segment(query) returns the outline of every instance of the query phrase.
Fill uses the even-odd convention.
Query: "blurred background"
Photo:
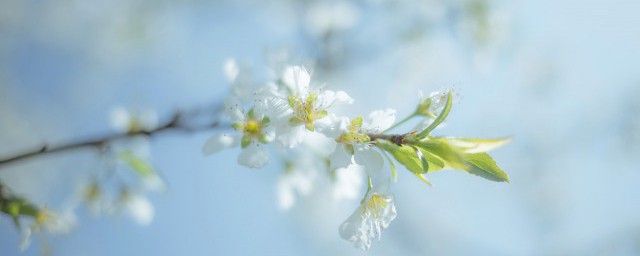
[[[640,100],[640,2],[633,0],[597,1],[410,0],[272,1],[158,1],[0,0],[0,154],[2,158],[47,144],[57,144],[114,132],[108,119],[113,108],[153,109],[161,120],[168,120],[174,111],[205,106],[221,101],[230,90],[221,67],[230,56],[252,69],[261,81],[270,76],[267,68],[282,60],[309,66],[315,81],[324,82],[328,88],[347,91],[355,100],[355,105],[340,110],[351,116],[366,115],[373,110],[390,107],[398,110],[399,117],[410,114],[416,106],[418,89],[427,92],[454,86],[461,95],[445,126],[435,134],[468,137],[514,137],[512,142],[492,153],[499,165],[511,176],[511,183],[495,183],[457,171],[430,173],[431,188],[402,169],[393,189],[399,216],[366,253],[340,238],[338,228],[357,206],[358,200],[327,201],[321,193],[302,198],[287,212],[278,209],[276,187],[284,165],[274,157],[267,169],[255,170],[237,166],[235,159],[240,149],[228,150],[205,158],[200,147],[214,132],[162,134],[149,140],[149,160],[168,186],[165,192],[148,194],[154,209],[152,224],[140,226],[127,217],[96,217],[81,207],[75,211],[77,224],[71,233],[47,236],[42,243],[37,237],[26,251],[20,252],[21,233],[7,216],[0,218],[0,255],[37,255],[46,250],[56,255],[605,255],[640,255]],[[0,179],[9,189],[53,210],[64,211],[82,186],[105,164],[93,150],[78,150],[24,161],[0,167]]]

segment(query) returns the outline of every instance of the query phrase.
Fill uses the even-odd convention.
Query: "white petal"
[[[162,179],[157,175],[153,175],[149,176],[145,176],[143,180],[142,181],[143,188],[149,191],[156,191],[161,192],[166,190],[166,185],[163,179]]]
[[[384,160],[381,154],[373,150],[363,149],[365,150],[357,150],[354,155],[354,159],[356,164],[362,165],[365,167],[367,174],[371,177],[375,177],[380,173],[382,169],[384,164]]]
[[[325,109],[331,106],[332,106],[336,99],[336,93],[330,90],[326,90],[321,92],[318,94],[318,107],[322,109]]]
[[[137,117],[138,121],[139,122],[142,129],[146,130],[150,130],[154,129],[158,126],[159,120],[159,119],[158,115],[156,111],[152,109],[144,109],[139,112],[139,116]]]
[[[337,103],[346,104],[351,104],[355,101],[345,92],[343,91],[337,91],[335,95],[336,104]]]
[[[348,118],[344,117],[338,118],[334,113],[330,113],[327,117],[320,119],[315,122],[316,130],[317,131],[323,134],[327,137],[334,139],[336,139],[340,136],[343,131],[345,131],[348,126]],[[344,121],[347,124],[343,124]]]
[[[332,187],[332,197],[337,200],[346,199],[355,199],[361,196],[361,190],[364,184],[363,182],[364,170],[362,166],[352,164],[345,168],[340,168],[335,171],[335,180]]]
[[[153,220],[154,216],[154,208],[150,201],[145,197],[141,195],[137,194],[132,194],[128,196],[126,204],[127,213],[132,217],[134,221],[140,225],[146,225],[150,224]]]
[[[340,237],[353,243],[355,247],[359,248],[363,250],[368,250],[371,245],[372,231],[370,216],[368,216],[362,206],[357,208],[351,216],[344,222],[343,222],[339,228]]]
[[[330,138],[321,133],[317,132],[310,132],[305,135],[305,140],[304,138],[303,144],[309,148],[314,152],[322,156],[328,156],[333,153],[337,145],[335,139]]]
[[[286,177],[281,177],[279,181],[278,182],[277,188],[278,202],[278,207],[279,209],[284,211],[288,210],[293,206],[295,202],[295,198],[294,193]]]
[[[304,67],[296,66],[289,66],[284,69],[282,79],[284,84],[289,87],[294,94],[298,93],[302,95],[307,95],[309,91],[310,80],[310,76]]]
[[[130,114],[124,107],[119,106],[114,108],[113,108],[110,113],[110,121],[111,127],[115,130],[119,132],[128,132],[130,124],[132,118]]]
[[[387,202],[387,206],[384,208],[379,221],[380,225],[383,229],[388,227],[391,222],[392,221],[396,218],[397,214],[394,202],[394,196],[392,195],[388,195],[384,196],[384,198]]]
[[[376,133],[381,132],[387,129],[393,125],[395,121],[396,115],[396,110],[388,108],[383,110],[376,110],[369,114],[369,123],[365,124],[364,127],[367,130],[372,131]]]
[[[230,119],[237,121],[241,121],[245,119],[243,105],[239,98],[238,98],[234,96],[230,96],[226,98],[224,102],[225,112]]]
[[[19,246],[20,251],[23,252],[30,246],[31,242],[31,238],[33,234],[32,235],[33,232],[31,228],[27,228],[23,230],[21,240]]]
[[[352,162],[352,156],[348,153],[343,144],[338,144],[335,148],[334,152],[329,156],[330,162],[330,170],[335,170],[341,168],[347,168]]]
[[[224,134],[217,134],[210,138],[203,146],[202,151],[205,155],[209,155],[220,151],[226,148],[232,147],[238,144],[239,138],[231,136]]]
[[[268,154],[261,144],[255,143],[251,143],[248,147],[244,148],[239,155],[237,160],[238,164],[251,168],[259,168],[263,167],[268,164],[269,160]]]
[[[239,73],[239,68],[235,59],[231,58],[225,61],[224,68],[224,72],[225,76],[230,83],[233,83],[236,79]]]
[[[277,140],[286,148],[292,148],[296,146],[303,141],[306,132],[306,128],[302,125],[296,125],[292,126],[287,124],[288,125],[281,125],[279,130],[277,130]]]

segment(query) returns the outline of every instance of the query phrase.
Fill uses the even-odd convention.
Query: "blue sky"
[[[390,21],[400,17],[385,13],[383,8],[367,8],[348,40],[361,56],[324,78],[330,88],[345,90],[356,100],[355,106],[341,110],[350,115],[364,115],[375,109],[393,107],[402,116],[415,108],[417,90],[432,91],[455,84],[462,94],[444,128],[436,131],[439,135],[478,137],[514,136],[511,143],[493,153],[500,166],[511,175],[511,184],[494,183],[456,171],[433,173],[430,179],[435,186],[429,188],[403,170],[393,188],[399,216],[366,254],[339,238],[337,226],[355,209],[357,202],[324,203],[322,195],[314,195],[288,212],[277,210],[275,185],[283,167],[276,162],[261,171],[237,166],[235,159],[240,150],[228,150],[210,157],[201,156],[201,146],[212,133],[185,134],[173,133],[152,140],[153,163],[170,184],[168,192],[150,196],[157,212],[153,224],[142,228],[126,218],[95,218],[79,209],[80,225],[69,235],[50,237],[56,255],[180,254],[191,255],[547,255],[637,255],[640,250],[640,175],[635,164],[640,147],[640,108],[636,102],[640,92],[640,76],[636,73],[640,56],[640,2],[630,0],[608,1],[494,1],[497,18],[505,19],[506,36],[481,49],[445,28],[435,29],[422,39],[406,42],[398,40]],[[304,56],[316,54],[296,14],[301,5],[255,3],[165,3],[154,5],[128,3],[5,1],[10,12],[0,12],[0,90],[0,155],[10,154],[39,145],[110,132],[107,113],[115,105],[156,108],[164,119],[173,109],[204,105],[222,98],[228,90],[221,68],[224,60],[231,56],[262,71],[264,49],[285,47]],[[3,168],[0,178],[14,190],[56,209],[98,163],[91,152],[80,152],[38,159]],[[8,218],[0,218],[0,249],[7,255],[38,255],[38,243],[22,254],[17,249],[20,237]],[[131,25],[145,24],[142,30]]]

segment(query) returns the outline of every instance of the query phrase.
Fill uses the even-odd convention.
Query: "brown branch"
[[[400,146],[407,143],[407,138],[411,136],[415,136],[417,134],[414,132],[409,132],[411,133],[399,134],[394,134],[390,135],[384,134],[368,134],[369,137],[371,141],[374,141],[382,139],[382,140],[386,140]]]
[[[54,146],[45,145],[34,150],[25,152],[9,157],[0,159],[0,168],[7,165],[23,160],[54,153],[74,150],[84,148],[95,148],[99,150],[104,148],[109,142],[121,139],[129,138],[142,135],[151,137],[163,132],[170,131],[197,132],[214,129],[220,127],[220,124],[218,120],[213,121],[205,125],[195,126],[190,126],[181,122],[183,117],[179,111],[172,118],[156,128],[149,130],[137,130],[122,134],[109,135],[91,139]]]

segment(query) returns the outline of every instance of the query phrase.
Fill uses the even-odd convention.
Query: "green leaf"
[[[425,151],[418,148],[418,151],[413,148],[409,146],[398,146],[392,143],[386,142],[382,142],[377,144],[380,148],[390,153],[399,163],[403,165],[406,169],[415,174],[421,174],[425,173],[439,170],[443,168],[443,163],[432,155]],[[427,168],[424,168],[423,160],[427,160]],[[423,158],[421,159],[417,152],[419,152],[422,154]]]
[[[501,146],[511,141],[510,136],[509,138],[491,139],[464,138],[439,138],[444,139],[448,141],[451,145],[456,147],[460,149],[466,153],[477,153],[486,152],[492,150]]]
[[[432,130],[433,130],[445,120],[449,113],[451,109],[452,103],[452,91],[450,90],[447,95],[447,100],[444,107],[442,111],[437,117],[427,128],[420,132],[418,136],[419,138],[423,138],[427,137]]]
[[[499,182],[510,182],[509,178],[507,174],[497,166],[496,162],[486,153],[476,153],[472,154],[465,154],[465,159],[468,164],[468,169],[464,170],[472,174],[477,175],[486,179]]]
[[[429,170],[429,164],[426,158],[422,153],[417,147],[411,147],[415,150],[416,154],[420,160],[421,161],[421,165],[424,172],[425,173],[427,173]]]
[[[120,158],[124,161],[135,171],[140,175],[146,177],[155,175],[155,173],[153,169],[150,164],[149,164],[145,161],[139,158],[129,151],[128,151],[120,153]]]
[[[423,174],[415,174],[419,179],[425,183],[430,186],[432,186],[432,184],[425,178]]]
[[[462,169],[466,168],[466,163],[464,157],[464,153],[458,149],[452,146],[445,140],[433,139],[412,142],[412,145],[416,146],[436,156],[444,161],[445,166],[447,166],[458,169]]]

